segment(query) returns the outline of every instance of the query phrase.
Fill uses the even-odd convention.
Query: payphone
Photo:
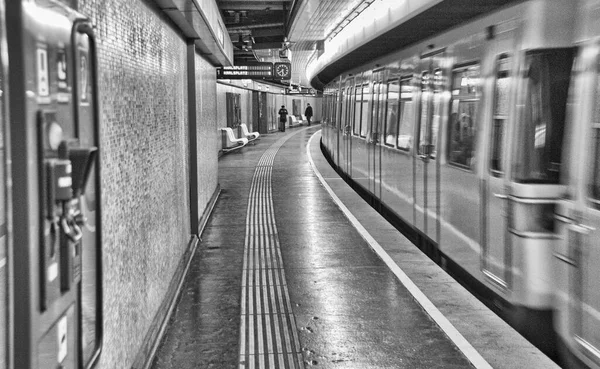
[[[56,0],[18,1],[6,2],[6,23],[11,32],[8,36],[8,53],[11,64],[9,86],[11,105],[10,114],[14,211],[13,264],[15,293],[12,300],[14,315],[13,351],[14,366],[20,368],[91,368],[100,354],[102,335],[102,290],[100,206],[99,123],[95,40],[90,22],[82,15]]]

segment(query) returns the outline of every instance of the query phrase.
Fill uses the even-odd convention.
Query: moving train
[[[333,165],[352,185],[434,259],[458,277],[516,329],[566,367],[600,367],[600,187],[600,72],[600,0],[534,0],[517,2],[343,73],[324,86],[322,146]]]

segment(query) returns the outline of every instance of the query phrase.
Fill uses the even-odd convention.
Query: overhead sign
[[[262,62],[249,65],[245,65],[231,66],[221,67],[217,68],[217,79],[268,79],[273,78],[273,64],[269,62]]]
[[[270,62],[258,62],[247,65],[240,65],[217,68],[217,79],[263,79],[286,80],[291,78],[291,63],[283,62],[272,63]]]

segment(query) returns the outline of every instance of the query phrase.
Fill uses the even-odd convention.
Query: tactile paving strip
[[[295,318],[292,311],[285,277],[273,207],[271,181],[273,162],[276,154],[279,149],[291,135],[287,135],[276,142],[263,154],[256,168],[250,191],[246,222],[246,231],[242,282],[239,368],[305,369],[297,332]]]

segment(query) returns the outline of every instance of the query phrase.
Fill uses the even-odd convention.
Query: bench
[[[249,141],[247,142],[251,142],[259,138],[260,136],[259,132],[249,132],[247,126],[247,125],[242,123],[241,125],[240,123],[240,127],[243,137],[244,137]]]
[[[222,134],[222,151],[225,153],[238,149],[244,146],[248,143],[248,139],[244,138],[236,138],[233,132],[232,128],[227,127],[225,128],[219,128]]]
[[[301,122],[293,115],[289,115],[288,118],[289,123],[289,127],[293,127],[300,126],[301,124]]]

